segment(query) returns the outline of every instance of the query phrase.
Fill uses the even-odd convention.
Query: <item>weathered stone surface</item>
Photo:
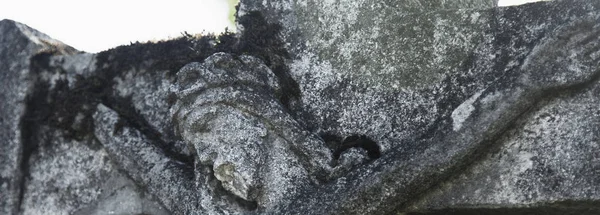
[[[73,212],[80,208],[97,200],[98,196],[102,191],[99,185],[109,178],[110,173],[116,168],[110,162],[104,150],[98,150],[98,143],[88,143],[72,140],[67,140],[59,136],[53,137],[42,137],[38,140],[46,146],[39,149],[29,158],[29,175],[25,180],[25,185],[23,197],[21,204],[21,213],[26,214],[68,214]],[[96,149],[91,149],[89,145],[96,145]]]
[[[175,211],[184,214],[190,214],[194,211],[202,209],[197,207],[197,204],[184,204],[187,202],[199,202],[198,196],[204,196],[209,199],[210,193],[194,193],[193,185],[189,179],[191,176],[182,171],[184,168],[177,168],[183,164],[170,161],[159,149],[149,144],[141,132],[133,128],[125,127],[119,129],[115,128],[119,119],[119,115],[115,112],[100,103],[94,116],[94,121],[98,126],[95,127],[94,134],[113,157],[120,167],[126,170],[127,174],[140,185],[145,187],[156,195],[162,202],[168,210]],[[176,198],[178,197],[188,197],[186,198]]]
[[[578,77],[575,69],[569,69],[557,56],[569,57],[569,53],[553,54],[555,47],[558,52],[575,49],[580,45],[565,44],[550,38],[550,32],[564,30],[567,38],[579,34],[581,29],[588,29],[590,54],[596,50],[597,32],[591,30],[597,16],[597,2],[572,1],[534,4],[519,7],[478,11],[441,11],[423,14],[408,14],[401,11],[382,10],[380,17],[386,17],[361,26],[360,19],[343,18],[356,12],[361,19],[370,8],[343,2],[330,3],[340,8],[346,8],[345,13],[338,13],[326,6],[301,2],[247,2],[241,6],[264,11],[272,21],[282,18],[284,27],[290,25],[285,38],[290,46],[298,55],[289,65],[302,90],[302,103],[313,118],[308,124],[316,124],[317,131],[336,132],[342,136],[360,132],[374,138],[381,146],[384,156],[369,166],[360,169],[360,176],[351,174],[347,177],[356,184],[344,181],[308,196],[303,196],[281,211],[300,210],[366,213],[406,201],[427,184],[444,178],[438,174],[453,167],[472,162],[470,156],[509,125],[512,120],[534,104],[544,94],[527,88],[569,87],[568,81],[560,81],[561,77]],[[554,65],[568,70],[528,68],[528,61],[537,60],[536,65]],[[572,16],[588,17],[588,23],[568,30],[562,29],[578,20]],[[485,111],[473,106],[479,100],[497,100]],[[593,79],[595,63],[591,63],[583,77],[583,81]],[[338,197],[338,201],[332,204],[325,200]],[[347,197],[349,202],[339,201],[341,196]],[[378,20],[388,26],[379,28]],[[546,54],[534,54],[539,48]],[[553,85],[542,82],[554,80]],[[314,209],[320,202],[323,208]],[[305,11],[297,13],[287,13],[287,11]],[[315,200],[305,204],[307,198]],[[304,202],[305,208],[297,207]],[[546,11],[542,15],[535,11]],[[574,80],[573,85],[582,81]]]
[[[114,174],[107,180],[101,183],[102,194],[101,194],[96,202],[71,214],[82,215],[122,214],[149,214],[164,215],[171,214],[157,201],[150,195],[143,195],[147,193],[145,192],[131,180],[122,174],[120,174],[114,170]]]
[[[544,211],[550,213],[598,211],[600,165],[596,165],[600,153],[598,109],[600,40],[600,2],[575,0],[539,3],[507,8],[494,8],[495,1],[329,1],[241,1],[238,21],[244,31],[236,35],[185,37],[168,41],[119,47],[98,54],[78,53],[64,45],[57,45],[45,36],[11,21],[1,21],[0,61],[3,89],[0,95],[8,101],[0,104],[0,136],[9,141],[0,145],[1,188],[0,209],[7,214],[249,214],[341,214],[518,212]],[[9,52],[22,46],[32,46],[18,56]]]
[[[29,149],[26,136],[31,135],[27,130],[27,124],[35,120],[27,118],[26,111],[26,103],[36,82],[37,75],[30,70],[30,58],[40,52],[52,49],[59,49],[65,52],[72,52],[73,49],[25,25],[9,20],[0,20],[0,127],[0,194],[0,214],[10,214],[18,212],[22,193],[24,176],[23,169],[28,165],[23,163],[23,155]]]
[[[494,147],[478,162],[451,180],[442,184],[410,207],[410,211],[476,208],[481,205],[492,205],[499,208],[524,207],[531,205],[558,209],[565,208],[573,214],[587,212],[591,214],[600,212],[598,205],[600,198],[599,176],[600,166],[598,161],[600,153],[599,137],[600,133],[599,101],[600,83],[596,80],[589,86],[574,90],[554,92],[558,95],[545,98],[530,112],[517,121],[515,126],[500,137]]]
[[[5,214],[70,214],[79,211],[83,214],[117,212],[147,213],[160,214],[160,206],[150,198],[144,197],[145,192],[119,172],[95,137],[85,133],[89,128],[89,110],[96,107],[88,106],[94,98],[85,98],[86,94],[82,89],[90,86],[82,86],[80,80],[88,78],[96,71],[96,55],[78,52],[74,49],[26,26],[9,20],[2,20],[0,24],[2,28],[2,46],[0,60],[3,88],[0,94],[3,99],[1,111],[3,129],[0,133],[2,137],[0,157],[1,178],[0,213]],[[122,189],[117,195],[125,195],[130,204],[119,204],[119,199],[112,198],[116,189]],[[105,181],[116,181],[125,184],[116,188]],[[141,207],[135,206],[138,201]]]
[[[185,142],[192,145],[196,152],[197,174],[206,166],[211,168],[214,175],[226,190],[247,201],[255,201],[263,207],[269,207],[276,203],[290,191],[306,185],[309,178],[329,171],[330,152],[319,142],[317,135],[305,136],[298,124],[277,100],[275,95],[281,92],[276,77],[260,59],[242,55],[236,60],[229,54],[219,53],[206,58],[204,64],[188,64],[179,72],[176,93],[179,99],[172,110],[177,130]]]
[[[462,167],[475,161],[476,155],[513,124],[515,118],[534,106],[538,100],[555,90],[579,86],[596,78],[596,56],[586,56],[597,51],[597,34],[596,29],[598,1],[565,1],[532,4],[518,7],[482,10],[443,10],[426,13],[409,13],[405,11],[370,7],[355,2],[263,1],[242,1],[241,11],[261,10],[271,22],[281,22],[284,27],[284,38],[294,57],[289,64],[292,75],[299,83],[302,94],[300,111],[306,111],[304,119],[314,132],[334,133],[340,136],[362,133],[372,138],[381,146],[382,158],[356,170],[321,189],[309,191],[276,211],[316,211],[330,213],[368,213],[390,211],[415,198],[415,194],[425,192],[430,184],[438,183]],[[586,61],[583,71],[574,65]],[[343,8],[344,13],[338,13],[338,8]],[[564,38],[576,38],[571,41]]]

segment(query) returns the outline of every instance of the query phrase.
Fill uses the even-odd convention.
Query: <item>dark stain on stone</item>
[[[511,214],[512,215],[538,215],[536,214],[545,215],[587,215],[600,214],[600,202],[594,201],[580,201],[576,202],[568,201],[560,201],[562,202],[546,203],[540,204],[533,206],[527,206],[520,208],[461,208],[461,207],[450,209],[446,209],[418,212],[410,212],[405,214],[410,215],[478,215],[482,214],[497,215]]]
[[[66,80],[59,80],[51,91],[49,86],[36,86],[42,91],[47,91],[43,99],[36,96],[35,102],[48,101],[43,104],[29,105],[36,111],[41,112],[35,114],[39,120],[48,122],[64,131],[66,137],[80,140],[86,136],[93,134],[94,127],[92,116],[96,106],[101,103],[116,111],[122,119],[114,132],[120,132],[118,126],[129,125],[139,130],[171,158],[193,167],[193,157],[176,152],[171,145],[169,139],[174,138],[174,134],[162,134],[151,126],[139,111],[135,109],[131,98],[121,98],[113,89],[115,77],[124,76],[126,71],[135,70],[139,72],[144,69],[148,72],[166,72],[165,77],[173,77],[176,72],[187,63],[194,62],[201,62],[207,57],[217,52],[226,52],[236,54],[246,54],[257,55],[274,71],[284,89],[279,96],[281,103],[289,107],[289,100],[299,97],[299,88],[296,82],[289,77],[288,70],[283,61],[288,56],[278,35],[281,28],[278,24],[268,24],[259,12],[253,12],[241,18],[246,29],[239,39],[231,32],[227,32],[219,36],[207,35],[199,38],[195,38],[188,34],[176,39],[151,43],[141,43],[137,42],[126,46],[121,46],[99,53],[96,57],[96,70],[92,76],[85,78],[77,75],[71,90]],[[46,70],[52,72],[65,73],[59,68],[51,68],[48,62],[50,57],[58,52],[50,50],[39,54],[32,58],[32,63],[39,71]],[[77,128],[72,127],[78,114],[83,114],[82,124]],[[165,101],[169,104],[174,103],[172,95]]]
[[[325,144],[325,146],[329,148],[332,152],[336,150],[336,149],[341,143],[343,139],[341,136],[331,133],[321,133],[319,136],[322,138]]]
[[[289,69],[285,63],[285,60],[291,58],[284,46],[285,44],[280,37],[280,33],[282,29],[282,25],[275,23],[268,23],[262,14],[257,11],[253,11],[241,17],[237,22],[244,27],[244,31],[240,38],[235,51],[238,54],[247,54],[255,56],[261,59],[273,72],[277,77],[282,90],[278,96],[280,101],[286,109],[291,110],[293,103],[299,99],[301,95],[299,84],[291,77]]]
[[[40,52],[30,58],[30,76],[34,87],[29,95],[25,99],[25,111],[20,124],[22,147],[20,154],[19,168],[20,172],[18,206],[17,213],[21,212],[26,186],[26,182],[31,177],[30,172],[30,167],[29,163],[33,155],[38,152],[43,141],[39,137],[40,129],[42,125],[51,123],[57,121],[52,119],[55,115],[53,111],[55,108],[49,104],[48,98],[52,92],[49,91],[50,85],[47,83],[39,81],[39,73],[49,66],[49,61],[51,56],[55,55],[59,51],[51,49]]]
[[[60,47],[51,47],[30,58],[30,70],[35,78],[33,91],[26,99],[26,110],[21,125],[23,148],[21,153],[20,170],[21,174],[19,204],[23,202],[26,178],[29,177],[29,161],[44,141],[39,139],[41,134],[40,126],[58,127],[66,139],[84,140],[94,136],[94,124],[93,115],[98,104],[102,104],[117,112],[120,118],[113,133],[121,133],[124,126],[130,126],[138,130],[154,145],[161,149],[167,157],[185,164],[186,171],[193,173],[194,159],[192,155],[181,154],[174,146],[174,134],[164,134],[153,128],[147,120],[135,107],[131,98],[122,97],[114,90],[115,78],[123,78],[128,71],[152,73],[164,72],[163,76],[173,81],[178,70],[186,64],[192,62],[201,62],[210,55],[219,52],[226,52],[235,55],[247,54],[260,58],[276,75],[282,90],[277,95],[282,105],[289,110],[295,101],[299,101],[300,93],[299,85],[292,79],[285,61],[289,56],[279,35],[282,28],[279,24],[268,23],[260,12],[251,12],[240,18],[239,22],[245,29],[241,35],[236,35],[230,32],[217,36],[211,35],[196,37],[187,34],[173,40],[147,43],[136,42],[101,52],[96,55],[96,70],[89,76],[75,75],[75,81],[71,83],[67,80],[57,80],[52,87],[48,82],[39,80],[39,74],[44,71],[54,74],[66,74],[63,68],[50,66],[50,57],[65,54],[76,54],[68,50],[60,50]],[[258,206],[257,202],[235,200],[243,207],[249,210],[255,210]],[[175,102],[173,96],[168,96],[165,102],[170,105]]]

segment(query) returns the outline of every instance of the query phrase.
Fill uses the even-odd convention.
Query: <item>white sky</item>
[[[112,47],[137,41],[144,42],[150,40],[164,39],[181,36],[181,32],[186,31],[191,34],[202,33],[204,29],[208,32],[222,32],[230,23],[228,19],[229,8],[226,0],[171,0],[167,1],[147,0],[104,0],[100,1],[78,0],[0,0],[0,19],[11,19],[25,24],[78,49],[89,52],[96,52],[108,49]],[[235,26],[229,26],[230,30]]]
[[[545,1],[549,1],[547,0],[499,0],[498,5],[501,6],[505,6],[516,5],[528,3],[532,2]]]
[[[166,1],[150,0],[106,0],[100,1],[78,0],[0,0],[0,19],[11,19],[28,25],[48,35],[80,50],[88,52],[97,52],[130,42],[166,39],[180,36],[182,31],[186,31],[191,34],[206,32],[223,32],[225,27],[234,28],[228,20],[229,6],[226,0],[170,0]],[[520,4],[537,0],[500,0],[499,5],[502,6]]]

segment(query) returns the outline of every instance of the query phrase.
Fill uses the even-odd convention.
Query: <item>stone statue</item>
[[[0,196],[0,211],[8,214],[33,213],[105,214],[109,212],[139,214],[373,214],[462,210],[465,204],[477,208],[513,208],[526,200],[529,207],[563,208],[544,201],[597,201],[600,197],[598,185],[600,123],[597,110],[600,75],[600,2],[577,0],[556,1],[508,8],[491,8],[496,0],[442,1],[438,4],[427,4],[423,1],[383,1],[241,0],[237,17],[242,33],[218,36],[188,37],[151,44],[134,44],[97,54],[57,52],[38,44],[24,50],[31,56],[7,58],[14,48],[40,42],[33,29],[0,21],[0,27],[22,43],[12,47],[0,38],[0,71],[11,80],[25,80],[23,86],[4,85],[0,95],[16,101],[3,105],[15,113],[0,110],[0,136],[11,137],[0,153],[0,190],[8,193]],[[504,192],[503,182],[509,181],[511,193]],[[3,64],[5,58],[24,64]],[[542,142],[544,149],[532,150]],[[559,120],[576,117],[568,123]],[[541,125],[528,126],[532,120]]]
[[[293,207],[307,203],[313,205],[323,205],[322,211],[368,211],[373,201],[361,208],[362,203],[353,201],[332,203],[324,201],[339,195],[353,195],[345,192],[356,192],[354,185],[337,181],[332,185],[319,180],[333,173],[332,158],[333,152],[328,149],[324,141],[315,134],[305,130],[291,117],[276,99],[275,95],[279,89],[275,77],[259,59],[248,56],[234,57],[228,54],[218,53],[206,59],[204,63],[190,63],[180,70],[174,90],[178,96],[177,104],[171,109],[176,130],[195,152],[196,160],[195,181],[187,184],[197,184],[190,189],[203,189],[202,184],[214,175],[224,189],[245,201],[254,202],[261,211],[268,211],[297,190],[312,186],[336,187],[334,190],[313,194],[320,203],[300,199],[281,212],[294,211]],[[485,141],[495,136],[535,103],[542,94],[550,94],[552,90],[575,87],[597,80],[600,53],[599,34],[600,25],[597,17],[589,17],[583,20],[577,20],[552,32],[535,47],[518,70],[509,71],[499,85],[494,85],[472,96],[455,111],[461,112],[460,116],[455,116],[453,130],[438,138],[447,141],[445,148],[450,155],[459,158],[487,145]],[[395,172],[418,175],[423,173],[405,171],[403,165],[384,166],[393,159],[384,155],[381,159],[359,169],[353,174],[360,174],[361,169],[388,168],[377,177],[384,177]],[[392,185],[386,180],[369,181],[371,187],[384,187]],[[207,197],[199,196],[192,198],[189,193],[177,193],[182,196],[175,199],[201,199]],[[418,159],[422,156],[431,156],[442,152],[425,150],[422,155],[417,155],[412,159]],[[155,172],[142,172],[152,183]],[[109,145],[108,148],[119,147],[113,150],[129,151],[117,145]],[[439,163],[438,166],[451,166],[456,164]],[[127,159],[137,160],[137,154]],[[179,211],[174,204],[172,210]],[[171,193],[166,198],[173,198]]]

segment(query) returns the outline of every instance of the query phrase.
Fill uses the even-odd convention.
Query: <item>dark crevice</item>
[[[20,126],[22,148],[20,153],[19,168],[20,173],[19,177],[19,193],[17,207],[17,214],[21,213],[23,207],[26,184],[30,177],[30,167],[29,163],[31,158],[38,150],[41,142],[38,138],[40,124],[47,120],[51,113],[48,109],[38,108],[47,106],[47,98],[49,94],[48,90],[49,86],[47,83],[39,82],[38,75],[44,68],[48,68],[50,57],[56,53],[53,50],[36,54],[30,60],[30,76],[34,87],[31,93],[25,99],[25,111],[19,126]]]
[[[205,177],[208,177],[209,183],[214,187],[213,194],[215,197],[219,197],[227,199],[247,211],[256,211],[259,206],[257,201],[252,201],[246,200],[240,197],[235,195],[223,187],[222,182],[217,179],[214,174],[213,167],[212,165],[202,165],[206,171],[204,173]]]
[[[341,155],[346,151],[352,148],[360,148],[365,150],[370,159],[376,159],[381,157],[381,153],[380,146],[372,139],[365,135],[360,135],[356,134],[342,138],[341,136],[331,133],[324,132],[319,135],[323,140],[325,144],[332,152],[334,159],[339,159]]]
[[[326,147],[330,149],[332,153],[337,150],[337,149],[342,142],[343,140],[344,139],[340,136],[332,133],[322,133],[319,135],[323,140],[324,142]]]
[[[335,159],[339,159],[340,155],[347,150],[351,148],[361,148],[367,151],[367,153],[370,159],[376,159],[381,157],[381,153],[379,145],[374,141],[365,135],[352,135],[347,137],[346,137],[334,151],[333,155]]]
[[[600,214],[600,202],[596,201],[560,201],[562,202],[543,203],[530,206],[525,206],[509,208],[475,208],[461,207],[450,209],[442,209],[419,212],[408,212],[407,215],[479,215],[483,214],[490,215],[503,215],[507,214],[514,215],[595,215]]]
[[[118,113],[120,118],[115,127],[115,132],[119,132],[120,128],[126,125],[136,129],[142,133],[151,144],[159,148],[166,156],[175,161],[183,163],[188,171],[187,172],[193,173],[194,158],[192,155],[188,155],[178,152],[171,146],[175,143],[164,140],[162,134],[153,127],[134,106],[130,98],[123,98],[114,96],[110,97],[106,96],[101,99],[103,104]]]
[[[381,151],[380,147],[377,142],[365,135],[360,135],[356,134],[348,136],[344,138],[336,134],[329,132],[324,132],[319,134],[325,145],[331,152],[333,157],[329,165],[332,167],[338,167],[340,164],[340,159],[344,153],[353,148],[358,148],[364,150],[368,156],[368,160],[364,161],[366,163],[371,162],[381,157]],[[342,172],[336,172],[332,174],[322,175],[315,175],[321,182],[328,183],[349,173],[353,171],[350,170],[357,168],[358,166],[353,165],[351,166],[343,166],[342,169],[347,169]]]
[[[259,58],[271,69],[278,79],[279,84],[282,89],[278,96],[282,105],[293,115],[292,107],[295,102],[299,101],[301,94],[299,85],[291,76],[290,71],[286,64],[285,60],[289,59],[290,55],[284,46],[284,42],[280,37],[281,30],[283,29],[281,25],[276,23],[268,23],[264,16],[259,11],[252,11],[240,18],[236,21],[244,27],[244,31],[237,45],[233,52],[237,54],[248,54]]]

